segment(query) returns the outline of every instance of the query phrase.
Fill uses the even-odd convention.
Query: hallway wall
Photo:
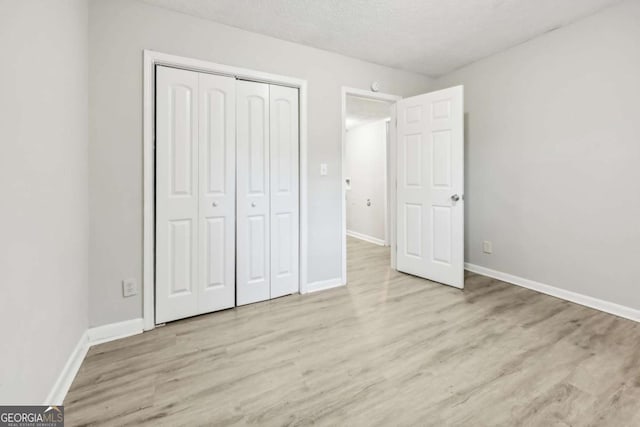
[[[350,178],[351,189],[346,191],[347,213],[347,233],[351,232],[381,241],[385,241],[386,175],[386,152],[387,120],[381,120],[376,122],[364,124],[347,130],[345,145],[345,176]],[[367,199],[371,204],[367,206]]]

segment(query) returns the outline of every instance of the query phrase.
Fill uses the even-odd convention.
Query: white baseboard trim
[[[640,322],[640,311],[629,307],[559,288],[516,276],[469,263],[465,263],[465,269],[471,272],[486,276],[552,296],[595,309],[601,311],[638,322]]]
[[[91,346],[142,333],[144,327],[144,323],[142,318],[141,318],[114,323],[88,329],[89,343]]]
[[[306,285],[304,293],[311,293],[343,286],[345,285],[340,277],[332,279],[326,280],[309,283]]]
[[[347,236],[353,237],[358,239],[372,243],[377,245],[384,246],[386,245],[386,242],[382,239],[381,239],[364,234],[356,232],[351,230],[347,230],[346,232]]]
[[[85,358],[88,351],[91,346],[138,334],[143,332],[143,319],[134,319],[126,321],[104,325],[99,327],[91,328],[84,332],[69,357],[65,365],[46,399],[44,405],[62,405],[70,387],[78,372]]]
[[[44,403],[44,405],[62,405],[69,389],[77,373],[80,368],[89,348],[88,335],[87,331],[85,331],[80,338],[59,375]]]

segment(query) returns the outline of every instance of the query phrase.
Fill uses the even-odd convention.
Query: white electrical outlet
[[[483,244],[483,252],[487,254],[491,254],[492,252],[492,242],[490,241],[484,241]]]
[[[322,176],[326,176],[328,173],[328,167],[326,163],[322,163],[321,165],[320,163],[320,175]]]
[[[128,297],[133,296],[137,294],[137,285],[135,279],[131,278],[127,279],[122,280],[123,297]]]

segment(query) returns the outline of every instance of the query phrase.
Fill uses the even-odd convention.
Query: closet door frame
[[[307,80],[236,67],[148,50],[143,50],[143,57],[143,261],[142,295],[143,301],[143,313],[142,326],[143,330],[152,330],[156,327],[155,318],[155,84],[155,67],[159,65],[199,72],[233,77],[239,80],[247,80],[290,87],[298,89],[299,99],[299,228],[300,235],[299,248],[299,293],[307,293],[308,225],[307,192],[308,173],[307,164]]]

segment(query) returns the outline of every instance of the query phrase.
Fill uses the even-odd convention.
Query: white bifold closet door
[[[159,66],[156,74],[156,324],[277,297],[297,292],[299,287],[298,260],[299,249],[298,176],[298,93],[296,89]]]
[[[269,218],[270,214],[269,157],[269,84],[244,81],[237,81],[237,245],[237,301],[239,305],[270,299],[270,235]]]
[[[158,66],[156,70],[156,288],[156,324],[235,306],[235,79]]]
[[[270,90],[270,181],[271,203],[270,213],[271,229],[271,288],[270,297],[274,298],[297,292],[299,288],[299,163],[299,129],[298,90],[293,88],[271,85]]]
[[[293,293],[298,290],[298,244],[299,240],[298,205],[298,95],[297,89],[246,81],[238,81],[237,90],[237,305],[243,305]]]

